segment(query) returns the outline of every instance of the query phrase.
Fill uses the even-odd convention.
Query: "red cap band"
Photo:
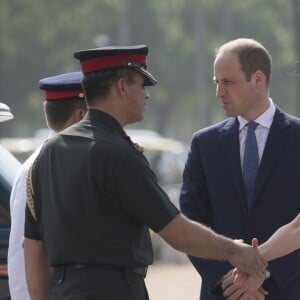
[[[84,98],[84,94],[82,90],[71,90],[69,91],[47,91],[45,92],[45,96],[46,100],[50,100],[63,99],[73,98],[77,97],[80,98]]]
[[[146,55],[144,54],[132,54],[129,53],[125,54],[116,55],[108,56],[102,56],[84,61],[81,62],[82,73],[86,74],[90,72],[102,70],[107,69],[124,66],[124,63],[129,62],[140,64],[144,66],[146,66]]]

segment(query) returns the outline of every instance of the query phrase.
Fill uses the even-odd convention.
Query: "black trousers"
[[[149,300],[148,295],[143,276],[140,275],[129,270],[123,270],[95,267],[91,266],[86,268],[70,269],[61,267],[59,268],[54,268],[53,272],[48,296],[48,300]]]

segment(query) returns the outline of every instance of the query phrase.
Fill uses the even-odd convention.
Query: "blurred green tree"
[[[215,48],[224,42],[233,38],[242,37],[254,38],[263,43],[270,51],[273,57],[273,75],[269,92],[277,104],[290,113],[300,115],[300,107],[298,98],[297,81],[290,78],[287,74],[294,69],[299,58],[299,44],[296,40],[299,35],[295,19],[299,21],[299,0],[251,0],[247,1],[227,0],[125,0],[85,0],[46,1],[36,0],[0,0],[0,81],[1,101],[8,103],[15,115],[15,120],[0,126],[0,135],[31,135],[37,128],[46,127],[42,110],[43,95],[38,88],[38,82],[40,78],[79,69],[79,63],[72,57],[75,50],[107,45],[134,44],[147,44],[150,50],[149,57],[150,70],[159,79],[159,84],[150,90],[150,99],[146,109],[146,118],[144,122],[135,126],[152,129],[188,142],[193,131],[223,118],[223,113],[215,96],[212,68]]]

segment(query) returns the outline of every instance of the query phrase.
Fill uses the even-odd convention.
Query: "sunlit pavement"
[[[201,282],[201,278],[190,263],[178,264],[160,264],[156,263],[148,268],[148,273],[146,279],[146,284],[149,292],[150,300],[199,300],[199,294]]]

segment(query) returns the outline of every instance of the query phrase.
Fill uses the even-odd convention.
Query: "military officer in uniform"
[[[82,76],[82,72],[72,72],[40,79],[39,86],[44,93],[44,110],[47,123],[50,130],[48,139],[60,131],[76,122],[80,121],[86,112],[86,106],[85,99],[81,84]],[[8,270],[10,295],[13,300],[30,300],[25,277],[24,256],[22,246],[22,242],[24,234],[25,205],[26,203],[26,179],[28,171],[32,163],[39,154],[41,147],[39,147],[23,164],[14,181],[10,201],[11,227],[9,242],[8,255]]]
[[[149,97],[146,87],[156,85],[156,80],[146,69],[147,46],[142,45],[127,47],[108,47],[77,51],[74,56],[80,61],[84,75],[83,84],[89,111],[82,121],[63,131],[45,145],[34,165],[29,176],[29,194],[26,215],[24,247],[28,287],[32,299],[80,299],[139,300],[148,299],[144,279],[148,265],[152,264],[153,256],[149,228],[156,232],[176,249],[197,256],[227,261],[253,275],[263,276],[266,270],[265,262],[255,249],[248,245],[236,243],[232,240],[216,234],[208,228],[185,218],[171,202],[158,183],[156,177],[140,149],[132,142],[123,129],[125,126],[142,120],[146,102]],[[49,282],[48,263],[53,267],[53,273]]]

